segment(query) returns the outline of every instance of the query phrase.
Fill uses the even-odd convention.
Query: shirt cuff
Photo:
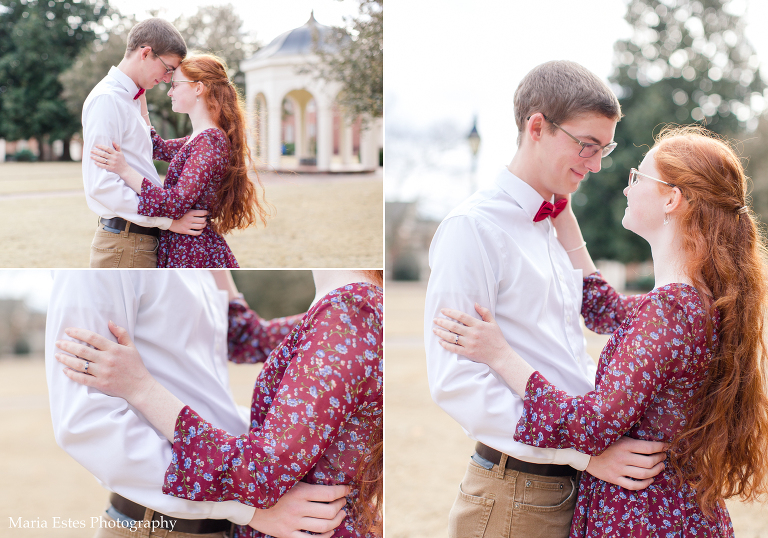
[[[172,224],[174,220],[166,217],[156,217],[156,227],[163,230],[168,230]]]
[[[568,465],[578,470],[585,471],[590,461],[591,456],[580,452],[574,449],[557,449],[555,455],[553,464],[564,465]]]
[[[256,508],[242,504],[236,501],[228,501],[224,502],[219,502],[215,503],[210,515],[210,519],[226,519],[238,525],[248,525],[254,515]]]

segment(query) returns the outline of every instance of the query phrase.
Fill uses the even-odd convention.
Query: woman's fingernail
[[[65,334],[70,335],[71,335],[71,333],[72,329],[68,328],[65,328],[64,330]]]

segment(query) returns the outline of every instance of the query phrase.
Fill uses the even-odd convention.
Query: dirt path
[[[277,210],[265,229],[261,226],[231,233],[225,237],[242,268],[311,268],[318,267],[379,268],[383,266],[383,191],[381,178],[374,175],[317,175],[265,174],[263,178],[268,202]],[[4,231],[3,253],[0,257],[0,267],[87,267],[90,245],[96,225],[96,216],[88,209],[83,195],[80,163],[2,163],[0,167],[0,225]]]
[[[425,285],[421,284],[386,283],[385,394],[386,538],[444,538],[447,534],[447,517],[475,443],[465,436],[461,427],[437,406],[430,397],[427,380],[422,335]],[[748,505],[734,501],[727,501],[737,538],[768,538],[768,505]],[[592,357],[597,357],[607,339],[586,331],[588,351]]]

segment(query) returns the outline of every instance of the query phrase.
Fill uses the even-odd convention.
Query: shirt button
[[[571,317],[572,316],[568,315],[566,317],[566,322],[569,323],[571,322]]]
[[[558,278],[561,282],[563,281],[563,277],[561,273],[558,273]]]

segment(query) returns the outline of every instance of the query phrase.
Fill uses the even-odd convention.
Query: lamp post
[[[477,116],[475,115],[473,122],[473,126],[467,138],[472,155],[472,163],[470,185],[471,189],[470,193],[474,193],[477,188],[476,174],[477,166],[477,156],[481,140],[480,136],[477,129]]]

